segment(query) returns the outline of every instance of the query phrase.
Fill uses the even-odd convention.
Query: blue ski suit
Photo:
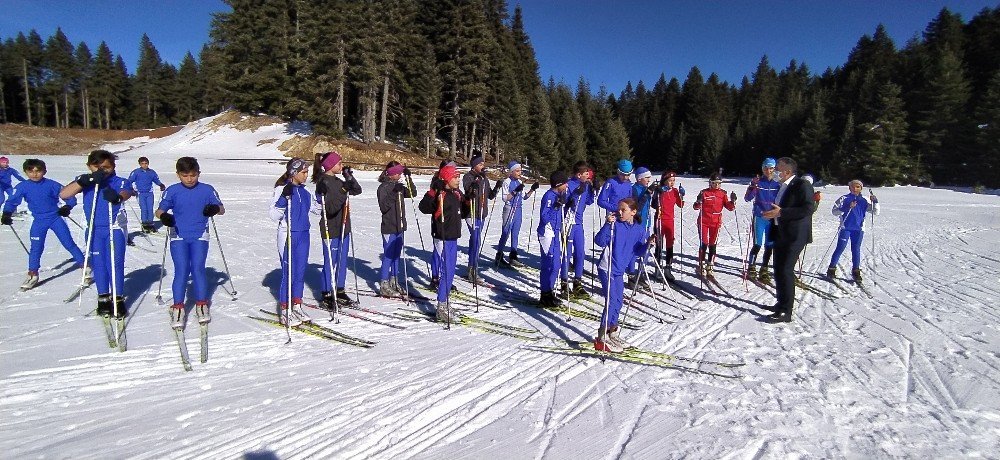
[[[51,179],[43,178],[38,181],[26,180],[19,183],[14,188],[13,192],[3,205],[3,213],[13,213],[22,201],[26,201],[33,218],[29,234],[30,242],[30,248],[28,260],[28,270],[37,273],[40,267],[40,261],[44,249],[47,232],[51,230],[81,268],[84,263],[84,255],[72,238],[70,230],[62,217],[58,215],[59,205],[59,195],[62,185]],[[65,205],[72,207],[76,206],[77,202],[76,197],[71,197],[64,200]]]
[[[0,168],[0,206],[6,201],[8,195],[12,194],[12,178],[15,178],[22,182],[27,180],[19,174],[17,170],[8,166],[5,168]]]
[[[595,236],[596,245],[604,249],[598,269],[602,293],[606,297],[607,309],[602,314],[601,325],[617,326],[619,313],[624,301],[624,275],[634,260],[647,252],[645,230],[641,224],[616,221],[614,225],[612,242],[612,224],[606,222],[599,232]],[[606,249],[611,245],[611,251]]]
[[[292,186],[292,195],[287,198],[281,195],[283,186],[275,187],[272,204],[268,216],[274,221],[278,222],[276,241],[282,269],[281,283],[279,287],[278,298],[283,307],[289,305],[288,293],[290,280],[291,288],[292,304],[301,303],[304,289],[304,275],[308,260],[309,248],[310,213],[316,214],[318,212],[313,206],[312,196],[303,184]],[[291,256],[291,265],[289,266],[289,256]],[[287,251],[291,245],[291,252]]]
[[[197,303],[208,303],[208,284],[206,272],[206,263],[209,244],[209,217],[204,216],[203,211],[206,205],[223,205],[213,186],[200,182],[189,188],[181,183],[174,184],[167,188],[157,209],[164,212],[173,211],[175,226],[167,233],[170,240],[170,253],[174,268],[174,277],[172,285],[173,305],[184,304],[185,293],[189,277],[193,282],[193,291],[191,296]]]
[[[92,235],[89,250],[95,285],[99,295],[111,294],[112,274],[114,279],[115,292],[119,295],[123,295],[124,285],[124,266],[127,230],[127,215],[124,211],[123,202],[113,205],[102,196],[104,189],[110,188],[119,194],[123,191],[131,194],[133,190],[131,183],[126,179],[111,173],[97,187],[96,208],[94,205],[95,187],[84,188],[82,197],[85,215],[88,219],[88,230]],[[113,242],[114,256],[112,263],[111,250]]]
[[[540,288],[542,293],[553,292],[562,266],[562,249],[563,216],[566,199],[565,195],[561,195],[551,187],[543,196],[541,200],[539,222],[537,229],[537,234],[541,250]]]
[[[156,172],[151,169],[144,169],[140,167],[132,171],[129,176],[129,180],[133,185],[140,209],[140,215],[141,223],[152,223],[153,219],[153,193],[152,188],[153,184],[158,185],[162,191],[165,185],[160,181]]]
[[[567,237],[566,260],[561,271],[561,279],[568,280],[570,266],[572,266],[574,278],[579,280],[583,277],[585,257],[584,218],[587,206],[594,204],[595,200],[594,191],[592,184],[581,181],[576,177],[572,177],[568,182],[567,195],[571,198],[568,204],[568,210],[570,222],[568,222],[569,228]]]
[[[878,203],[870,203],[864,196],[849,193],[837,199],[832,208],[833,215],[840,217],[841,223],[836,246],[829,267],[835,267],[844,251],[849,239],[851,244],[852,262],[852,269],[859,269],[861,260],[861,249],[864,233],[866,214],[880,215],[880,207]],[[850,206],[855,203],[854,208]]]
[[[616,213],[618,210],[618,204],[621,199],[632,196],[632,183],[629,179],[622,180],[617,175],[608,179],[602,187],[597,199],[597,205],[611,213]]]

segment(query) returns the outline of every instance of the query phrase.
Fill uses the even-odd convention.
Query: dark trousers
[[[776,244],[773,250],[774,266],[774,277],[776,288],[777,303],[775,305],[777,312],[791,315],[795,296],[795,271],[794,267],[797,260],[805,245],[799,244],[788,247],[778,244]]]

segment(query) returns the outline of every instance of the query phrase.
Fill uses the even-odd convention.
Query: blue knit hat
[[[517,160],[513,160],[508,163],[507,168],[510,172],[511,171],[515,169],[521,168],[521,164],[516,161]]]
[[[649,169],[645,167],[638,167],[635,171],[635,175],[637,179],[645,177],[650,177],[651,179],[652,175]]]
[[[623,159],[618,162],[617,169],[619,174],[627,175],[632,173],[633,169],[632,162],[626,159]]]
[[[769,158],[765,158],[762,164],[762,167],[772,168],[776,167],[776,161],[774,158],[768,157]]]

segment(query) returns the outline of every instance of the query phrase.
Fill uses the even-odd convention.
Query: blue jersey
[[[275,190],[275,198],[273,204],[269,213],[272,220],[277,221],[283,226],[287,225],[286,218],[286,211],[288,206],[289,198],[292,206],[290,220],[291,225],[290,231],[308,231],[310,228],[310,220],[309,213],[311,212],[313,203],[312,196],[305,186],[305,184],[300,184],[292,187],[292,195],[288,198],[280,194],[283,188],[278,186]]]
[[[763,212],[773,209],[772,204],[774,204],[781,184],[777,181],[765,178],[758,181],[757,187],[749,186],[744,196],[745,202],[754,201],[753,210],[754,216],[761,217]]]
[[[12,177],[17,179],[22,182],[27,180],[19,174],[14,168],[8,167],[6,168],[0,168],[0,188],[7,188],[11,187],[12,183]]]
[[[108,210],[111,205],[111,213],[117,224],[118,219],[124,219],[123,206],[123,202],[115,205],[112,205],[102,197],[103,190],[109,187],[117,193],[124,191],[132,193],[133,189],[131,183],[126,179],[112,174],[104,179],[99,185],[95,212],[93,207],[94,201],[94,187],[88,187],[84,188],[82,197],[85,215],[87,216],[88,224],[101,228],[107,228],[110,226]]]
[[[520,180],[512,177],[508,177],[502,182],[501,191],[504,192],[502,198],[506,200],[504,204],[505,208],[518,209],[519,211],[522,207],[524,198],[527,193],[522,186],[522,192],[515,193],[514,190],[524,183]],[[505,199],[508,194],[512,195],[509,201]]]
[[[573,199],[574,224],[583,224],[584,214],[588,205],[592,205],[595,201],[592,185],[581,181],[578,178],[574,177],[568,181],[567,195]],[[577,188],[583,187],[582,195],[577,193]]]
[[[212,204],[222,206],[222,203],[213,187],[207,184],[198,182],[192,187],[187,187],[181,183],[174,184],[167,188],[159,204],[159,211],[173,211],[176,224],[174,228],[177,236],[186,239],[207,237],[209,218],[203,215],[204,206]]]
[[[539,223],[537,229],[537,233],[540,237],[545,234],[547,229],[551,230],[553,235],[561,233],[564,210],[560,198],[560,194],[554,189],[550,188],[543,196],[541,202]]]
[[[880,215],[879,203],[872,204],[862,195],[855,195],[851,192],[837,199],[833,206],[832,213],[836,216],[840,216],[843,228],[847,230],[864,230],[866,214]],[[857,203],[852,210],[851,203]]]
[[[650,227],[650,211],[652,200],[652,195],[648,190],[648,188],[638,183],[632,185],[631,196],[636,199],[638,206],[638,210],[636,222],[645,228]]]
[[[641,224],[635,223],[631,224],[616,220],[614,230],[614,240],[611,255],[611,275],[616,276],[622,276],[636,258],[645,254],[647,249],[645,228]],[[605,248],[611,243],[611,224],[606,222],[599,232],[595,235],[594,240],[597,246]],[[601,260],[601,268],[607,271],[608,261],[608,255],[606,251]]]
[[[598,205],[609,212],[618,212],[618,203],[620,200],[631,196],[632,183],[628,179],[622,180],[616,175],[606,181],[601,190],[597,200]]]
[[[151,169],[144,169],[140,167],[132,171],[128,179],[133,185],[134,189],[138,192],[151,192],[153,183],[154,184],[161,186],[163,185],[155,171]]]
[[[59,195],[62,185],[51,179],[43,178],[38,181],[28,180],[20,182],[14,187],[14,191],[3,206],[3,212],[12,213],[21,204],[22,199],[27,202],[29,210],[36,219],[52,218],[57,216],[60,200]],[[64,200],[65,205],[74,206],[78,203],[74,196]]]

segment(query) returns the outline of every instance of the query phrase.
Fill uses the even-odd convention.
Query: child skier
[[[836,248],[831,259],[827,272],[827,277],[834,278],[836,274],[836,266],[849,240],[851,244],[852,262],[852,275],[855,281],[861,281],[862,277],[860,268],[861,256],[861,249],[867,214],[880,215],[880,208],[877,198],[872,194],[870,203],[862,194],[863,184],[860,180],[855,179],[849,183],[850,193],[844,195],[837,199],[832,208],[833,215],[840,217],[841,221]]]
[[[573,177],[568,180],[566,193],[570,197],[567,210],[568,228],[566,253],[561,275],[563,291],[567,291],[570,266],[572,264],[573,278],[573,285],[570,294],[575,298],[589,298],[590,296],[584,288],[583,277],[585,257],[584,216],[587,207],[595,202],[595,196],[593,184],[593,171],[585,161],[575,163]]]
[[[283,325],[296,326],[306,322],[311,322],[311,318],[302,310],[302,298],[304,287],[304,275],[308,260],[310,229],[309,213],[315,213],[311,196],[304,186],[308,179],[309,164],[305,159],[293,158],[286,163],[286,171],[276,182],[269,217],[278,223],[276,242],[282,269],[281,280],[278,295],[280,309],[279,316]]]
[[[636,222],[642,225],[646,232],[647,237],[653,233],[651,231],[653,222],[650,216],[655,188],[652,184],[652,174],[648,168],[644,167],[638,167],[635,171],[636,182],[632,185],[630,196],[636,199],[638,206],[638,213],[635,219]],[[640,269],[644,272],[648,258],[648,254],[644,254],[641,258],[636,261],[630,271],[629,285],[636,285],[636,283],[646,284],[646,279],[639,273]]]
[[[167,188],[155,214],[164,225],[171,229],[168,234],[170,241],[170,253],[174,268],[174,277],[172,285],[173,304],[169,309],[173,329],[183,328],[185,301],[185,293],[189,278],[193,278],[193,291],[190,297],[195,299],[195,310],[199,323],[206,324],[210,322],[208,283],[206,272],[206,263],[209,245],[209,217],[225,214],[225,209],[214,188],[210,185],[199,182],[200,168],[198,161],[192,157],[181,157],[176,162],[176,173],[180,182]]]
[[[562,171],[555,171],[550,176],[550,189],[546,191],[541,200],[539,222],[537,229],[537,235],[541,251],[540,290],[539,306],[543,308],[554,308],[559,307],[563,304],[556,296],[554,292],[556,281],[562,268],[563,240],[563,218],[568,198],[566,194],[568,178],[566,173]]]
[[[21,183],[27,180],[19,174],[15,169],[9,167],[9,159],[5,156],[0,156],[0,206],[4,203],[9,195],[12,193],[12,178],[17,178]]]
[[[489,201],[494,199],[502,183],[497,183],[495,187],[491,187],[490,180],[486,175],[485,163],[481,156],[475,156],[470,163],[470,171],[464,175],[462,182],[463,190],[475,192],[471,197],[471,204],[473,208],[469,218],[464,221],[470,232],[469,239],[468,270],[465,278],[471,283],[478,283],[478,263],[482,233],[489,210]]]
[[[633,166],[630,160],[623,159],[618,162],[616,175],[608,179],[602,187],[597,199],[597,204],[609,213],[616,213],[618,208],[619,201],[623,198],[630,197],[632,185],[630,177],[633,171]]]
[[[438,248],[442,246],[432,232],[432,255],[430,263],[431,273],[431,279],[428,287],[433,290],[437,290],[440,278],[440,269],[437,264],[439,257]],[[446,182],[440,178],[440,170],[446,166],[458,166],[452,161],[442,160],[437,171],[434,172],[430,181],[430,190],[441,190],[445,188]],[[433,227],[434,223],[434,219],[431,215],[431,226]]]
[[[326,309],[333,309],[340,305],[348,305],[356,303],[345,291],[346,279],[351,241],[351,229],[352,221],[348,204],[348,196],[362,194],[362,189],[354,177],[352,169],[343,165],[341,155],[334,150],[323,154],[317,154],[315,159],[312,180],[316,185],[316,202],[325,205],[321,224],[325,226],[328,249],[324,251],[322,303]],[[331,280],[331,266],[336,276],[336,287]],[[342,173],[343,179],[336,176]]]
[[[71,209],[78,203],[75,197],[66,198],[63,205],[59,206],[59,194],[63,186],[55,181],[44,177],[47,171],[45,162],[38,159],[29,159],[23,162],[23,170],[28,177],[27,181],[22,181],[15,186],[13,192],[3,205],[1,221],[2,225],[13,225],[12,214],[22,202],[26,201],[33,218],[30,230],[30,250],[28,260],[28,277],[20,287],[22,291],[32,289],[39,281],[38,273],[47,233],[50,229],[54,233],[60,242],[69,252],[78,266],[82,268],[84,264],[84,257],[82,252],[73,240],[68,227],[63,218],[70,215]]]
[[[502,212],[502,219],[503,225],[494,263],[495,267],[509,268],[514,267],[518,268],[524,266],[518,259],[519,234],[522,222],[522,215],[523,203],[538,189],[539,185],[537,181],[525,192],[522,177],[522,166],[516,161],[511,161],[508,165],[508,177],[501,182],[500,190],[504,192],[503,198],[504,206]],[[503,258],[503,254],[509,237],[511,246],[508,260]]]
[[[129,180],[133,185],[140,210],[141,228],[143,233],[151,233],[159,231],[153,225],[153,197],[152,186],[156,183],[162,193],[167,187],[161,182],[156,172],[149,168],[149,161],[147,157],[139,157],[138,162],[140,167],[132,171],[129,176]]]
[[[594,344],[596,351],[621,352],[629,346],[619,335],[619,314],[624,301],[624,276],[628,268],[636,258],[648,252],[649,245],[655,243],[655,238],[645,236],[645,228],[634,219],[638,211],[638,204],[634,198],[629,197],[620,200],[617,213],[608,214],[607,221],[595,237],[596,244],[605,250],[602,254],[598,269],[601,282],[602,293],[605,297],[605,308]]]
[[[63,187],[59,195],[64,200],[71,198],[82,191],[84,211],[87,217],[88,229],[90,235],[90,264],[93,270],[94,281],[98,294],[97,313],[102,316],[110,316],[117,314],[116,319],[126,318],[127,313],[123,295],[124,289],[124,267],[127,227],[127,216],[121,204],[131,197],[132,186],[129,180],[116,176],[114,154],[104,150],[95,150],[88,155],[87,164],[90,173],[78,176],[75,181]],[[112,300],[112,291],[116,297]]]
[[[700,211],[697,221],[699,232],[700,242],[698,264],[698,276],[714,277],[714,264],[719,230],[722,225],[722,208],[735,212],[736,195],[734,191],[728,196],[721,188],[722,179],[718,173],[713,173],[709,180],[709,188],[703,189],[700,193],[692,209]],[[706,250],[708,256],[706,261]]]
[[[409,170],[398,162],[392,161],[387,165],[377,191],[377,198],[380,210],[382,214],[381,227],[383,246],[383,252],[379,286],[379,294],[383,297],[405,297],[409,292],[398,284],[398,266],[404,244],[404,233],[407,227],[405,211],[404,198],[412,198],[415,194],[415,189],[410,178]],[[399,181],[405,175],[405,185]]]
[[[440,277],[436,287],[437,291],[437,301],[436,316],[439,321],[452,322],[460,320],[449,304],[449,297],[455,273],[457,256],[457,241],[461,234],[462,219],[471,216],[467,205],[475,192],[464,195],[459,191],[461,175],[453,165],[446,165],[439,170],[438,175],[440,181],[433,183],[433,187],[424,195],[418,206],[422,213],[432,215],[431,230],[435,246],[435,258]]]
[[[753,201],[753,216],[752,220],[753,238],[753,244],[747,262],[748,271],[747,276],[752,278],[757,277],[762,283],[769,283],[771,278],[768,268],[770,258],[772,253],[773,239],[767,237],[771,229],[771,220],[762,217],[762,213],[771,210],[781,184],[773,179],[776,162],[775,158],[765,158],[761,167],[763,175],[754,176],[746,191],[744,198],[746,202]],[[756,258],[761,246],[765,247],[759,275],[755,266]]]
[[[683,186],[675,187],[676,181],[676,174],[672,171],[666,171],[661,177],[657,197],[652,204],[657,208],[659,216],[656,247],[656,259],[662,262],[663,274],[667,281],[674,281],[675,279],[671,272],[671,268],[675,235],[674,212],[674,207],[683,208],[683,199],[685,192]]]

